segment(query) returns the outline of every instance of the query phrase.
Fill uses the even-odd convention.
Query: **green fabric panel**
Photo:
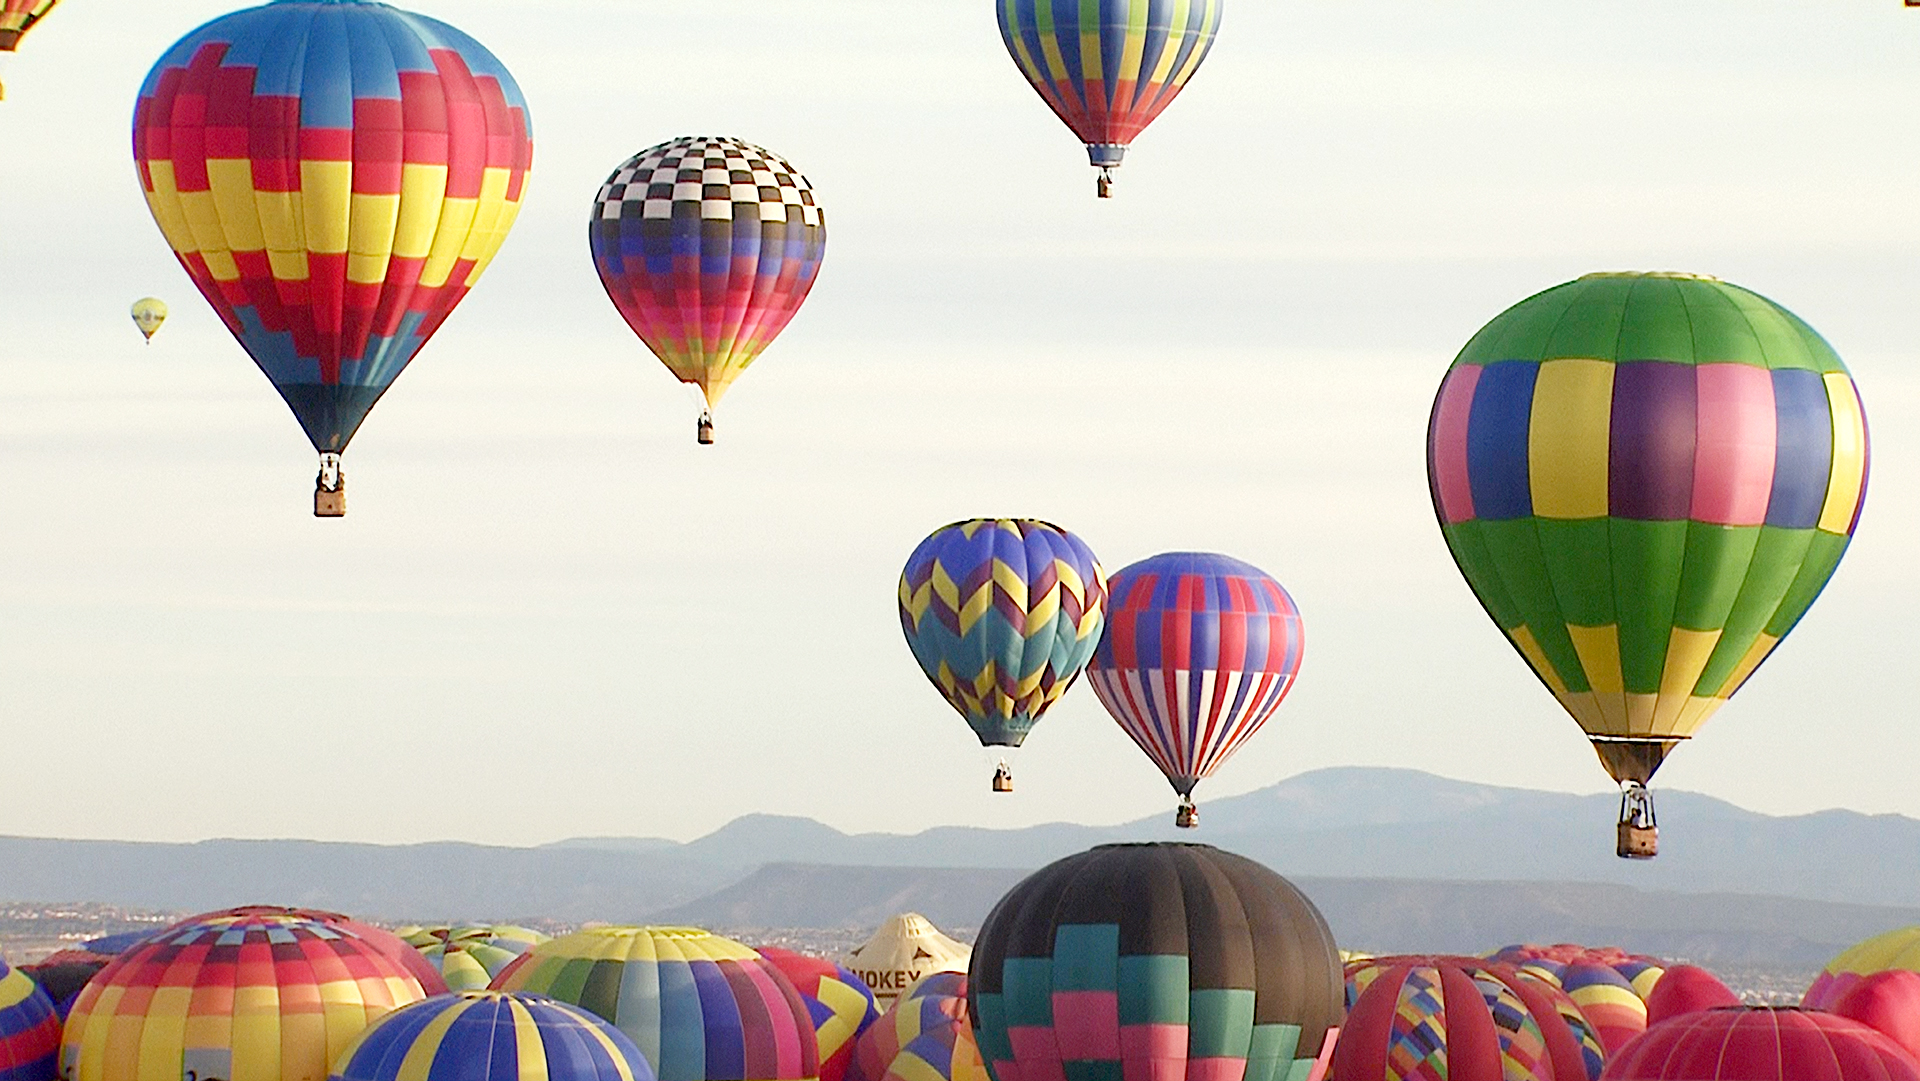
[[[1479,519],[1443,526],[1444,538],[1470,588],[1496,623],[1504,630],[1509,630],[1525,622],[1519,606],[1510,597],[1498,568],[1487,548],[1483,535],[1486,528],[1493,523]]]
[[[1524,300],[1508,309],[1486,325],[1469,341],[1454,361],[1454,365],[1474,363],[1483,365],[1508,360],[1540,360],[1553,329],[1581,292],[1581,283],[1573,282],[1557,286]]]
[[[1664,277],[1646,277],[1633,280],[1614,354],[1620,361],[1659,360],[1691,364],[1695,362],[1694,343],[1686,306],[1682,296],[1682,281]]]
[[[1553,330],[1542,359],[1569,358],[1615,359],[1628,296],[1636,279],[1626,277],[1601,275],[1580,280],[1586,286]]]
[[[1007,1023],[1010,1027],[1048,1027],[1052,1025],[1052,961],[1048,958],[1025,958],[1007,957],[1003,966],[1002,991]]]
[[[1114,991],[1118,980],[1119,930],[1118,924],[1062,924],[1055,928],[1053,956],[1053,986],[1055,991]]]
[[[1727,619],[1723,634],[1695,687],[1694,694],[1710,695],[1718,693],[1780,606],[1806,556],[1815,529],[1788,529],[1769,525],[1760,527],[1754,555],[1745,581]]]
[[[1688,521],[1642,521],[1614,518],[1611,522],[1612,570],[1619,627],[1618,635],[1623,683],[1627,693],[1657,694],[1672,630],[1675,604],[1687,552]]]
[[[1213,1057],[1245,1058],[1248,1053],[1252,1037],[1255,997],[1253,989],[1195,989],[1190,994],[1189,1058]]]
[[[611,1021],[623,1018],[618,1006],[626,964],[646,964],[652,962],[600,960],[593,962],[577,997],[567,1000],[598,1016]]]
[[[549,996],[569,1003],[580,1004],[582,992],[595,964],[591,959],[573,958],[550,970],[549,983],[545,986],[538,986],[536,982],[529,980],[524,989]],[[610,1020],[614,1015],[610,1012],[601,1016]]]
[[[1290,1072],[1300,1037],[1300,1026],[1288,1024],[1265,1024],[1254,1026],[1244,1081],[1284,1081]]]
[[[1723,286],[1729,293],[1736,296],[1736,300],[1763,348],[1770,368],[1820,370],[1819,362],[1802,332],[1798,321],[1787,316],[1782,309],[1756,294],[1731,286]]]
[[[1782,638],[1793,629],[1818,597],[1836,570],[1850,542],[1850,536],[1815,529],[1806,556],[1780,606],[1766,626],[1766,633]]]
[[[1615,622],[1615,609],[1609,518],[1572,520],[1536,519],[1537,535],[1559,610],[1565,622],[1580,626],[1605,626]]]
[[[1317,1062],[1317,1055],[1313,1058],[1295,1060],[1287,1072],[1285,1081],[1308,1081]]]
[[[1067,1060],[1061,1063],[1066,1081],[1122,1081],[1122,1062],[1116,1058],[1107,1060]]]
[[[1189,1020],[1189,962],[1186,956],[1140,955],[1120,957],[1119,964],[1118,1011],[1120,1025],[1157,1024],[1186,1025]]]
[[[1686,281],[1681,289],[1694,344],[1695,363],[1739,363],[1767,368],[1767,354],[1735,295],[1719,283],[1700,281]]]
[[[1848,371],[1837,353],[1821,335],[1791,311],[1780,307],[1780,314],[1796,327],[1816,368],[1823,373]]]
[[[1760,530],[1760,526],[1725,526],[1695,521],[1688,523],[1685,563],[1673,614],[1673,626],[1696,631],[1718,630],[1723,627],[1745,579],[1753,557]]]
[[[1590,690],[1587,677],[1566,630],[1566,622],[1560,612],[1536,532],[1537,517],[1484,523],[1482,534],[1490,560],[1497,569],[1516,608],[1567,689],[1576,693]]]
[[[1014,1057],[1008,1034],[1004,1003],[1000,994],[981,993],[974,997],[973,1016],[977,1025],[976,1034],[978,1048],[990,1072],[995,1061],[1012,1061]]]

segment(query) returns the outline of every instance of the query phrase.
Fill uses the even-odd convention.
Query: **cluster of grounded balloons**
[[[1298,609],[1285,589],[1264,571],[1225,555],[1189,552],[1159,554],[1126,567],[1109,579],[1086,542],[1056,525],[1029,519],[975,519],[947,525],[926,538],[909,557],[898,584],[898,610],[907,642],[924,674],[990,752],[1000,755],[992,781],[995,791],[1013,790],[1009,755],[1084,670],[1107,712],[1165,776],[1180,797],[1176,823],[1187,828],[1198,823],[1191,793],[1267,721],[1293,686],[1305,639]]]
[[[1021,881],[992,908],[970,952],[911,915],[895,919],[849,959],[866,966],[953,946],[946,957],[914,960],[920,971],[885,1008],[852,967],[682,927],[596,927],[555,938],[509,926],[404,928],[406,939],[331,912],[257,906],[204,914],[126,941],[87,943],[103,959],[63,1012],[25,972],[0,966],[0,1077],[8,1081],[665,1081],[1323,1081],[1920,1081],[1920,973],[1905,967],[1920,927],[1866,941],[1835,959],[1798,1008],[1747,1007],[1710,972],[1605,947],[1515,945],[1483,955],[1342,956],[1319,909],[1288,881],[1254,861],[1200,844],[1105,845],[1055,862]]]
[[[214,20],[181,39],[156,63],[141,89],[134,118],[134,156],[152,215],[189,276],[289,406],[321,458],[314,513],[331,518],[346,513],[341,456],[370,410],[473,286],[503,243],[520,208],[533,155],[527,102],[506,68],[480,44],[449,25],[368,0],[277,0]],[[642,150],[615,169],[593,201],[588,244],[603,285],[621,316],[673,375],[702,395],[696,439],[713,442],[713,407],[796,314],[819,273],[825,251],[826,217],[807,178],[780,155],[734,137],[682,137]],[[1086,145],[1104,197],[1129,142],[1178,95],[1212,47],[1222,0],[1170,0],[1064,5],[1052,0],[995,0],[1005,45],[1034,88]],[[54,1],[6,0],[0,47],[7,49]],[[166,311],[149,297],[135,305],[133,318],[149,341]]]

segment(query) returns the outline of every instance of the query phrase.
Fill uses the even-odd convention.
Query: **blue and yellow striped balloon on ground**
[[[441,973],[451,991],[486,989],[496,976],[534,945],[549,940],[550,936],[538,931],[513,925],[455,925],[446,926],[402,928],[399,936],[420,952],[421,956]]]
[[[1048,708],[1070,687],[1094,654],[1104,625],[1107,591],[1104,571],[1084,541],[1058,526],[1034,519],[972,519],[948,525],[924,539],[911,555],[898,583],[898,609],[907,642],[922,670],[943,697],[966,721],[984,747],[1018,747]]]
[[[58,1075],[61,1023],[52,1001],[30,977],[0,959],[0,1081],[53,1081]]]
[[[652,1069],[633,1042],[611,1025],[580,1008],[537,995],[481,990],[438,995],[389,1013],[363,1032],[334,1064],[328,1081],[655,1081]]]
[[[746,945],[695,927],[604,927],[584,930],[537,945],[495,979],[496,989],[538,992],[582,1007],[617,1026],[639,1047],[661,1081],[818,1081],[819,1059],[812,1018],[799,993],[779,969]]]
[[[1434,503],[1449,549],[1480,602],[1537,675],[1588,735],[1610,773],[1624,784],[1644,784],[1676,742],[1690,737],[1744,683],[1806,612],[1835,571],[1858,521],[1868,474],[1867,422],[1853,380],[1830,345],[1791,312],[1746,289],[1697,275],[1593,274],[1525,299],[1490,322],[1460,352],[1440,387],[1429,428],[1429,472]]]

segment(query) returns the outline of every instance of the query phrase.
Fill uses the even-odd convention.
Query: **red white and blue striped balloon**
[[[1274,712],[1294,683],[1303,650],[1303,626],[1297,607],[1284,588],[1268,574],[1238,559],[1211,553],[1167,553],[1128,566],[1110,578],[1107,626],[1087,673],[1094,692],[1119,725],[1154,762],[1182,797],[1189,797],[1198,781],[1213,774]]]

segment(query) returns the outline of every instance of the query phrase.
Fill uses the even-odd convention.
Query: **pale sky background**
[[[1920,519],[1920,15],[1891,0],[1231,0],[1215,52],[1182,98],[1133,147],[1112,202],[1096,202],[1083,153],[1005,56],[986,0],[413,0],[481,40],[513,70],[532,106],[536,151],[528,205],[493,269],[372,415],[347,456],[351,516],[311,518],[312,454],[297,424],[188,282],[145,212],[127,143],[137,85],[161,50],[230,0],[67,0],[24,42],[0,115],[0,833],[149,840],[229,836],[527,844],[580,835],[697,836],[749,811],[808,815],[852,832],[1170,814],[1172,793],[1081,686],[1029,740],[1015,796],[993,796],[971,735],[923,679],[902,640],[892,598],[901,563],[925,533],[958,517],[1032,514],[1074,528],[1113,570],[1163,549],[1224,550],[1280,577],[1303,608],[1309,643],[1299,686],[1267,729],[1198,792],[1202,803],[1326,765],[1400,765],[1476,781],[1586,792],[1609,786],[1584,741],[1475,604],[1445,552],[1425,493],[1424,419],[1445,366],[1475,329],[1521,297],[1592,270],[1679,269],[1717,275],[1772,297],[1813,323],[1853,367],[1873,426],[1875,465],[1861,532],[1836,579],[1795,635],[1657,780],[1779,814],[1836,806],[1920,816],[1913,776]],[[735,134],[783,153],[811,177],[829,214],[828,262],[806,309],[722,406],[717,446],[695,447],[689,398],[631,335],[601,292],[585,247],[586,212],[602,178],[638,148],[691,132]],[[149,292],[172,303],[169,325],[144,349],[125,307]]]

